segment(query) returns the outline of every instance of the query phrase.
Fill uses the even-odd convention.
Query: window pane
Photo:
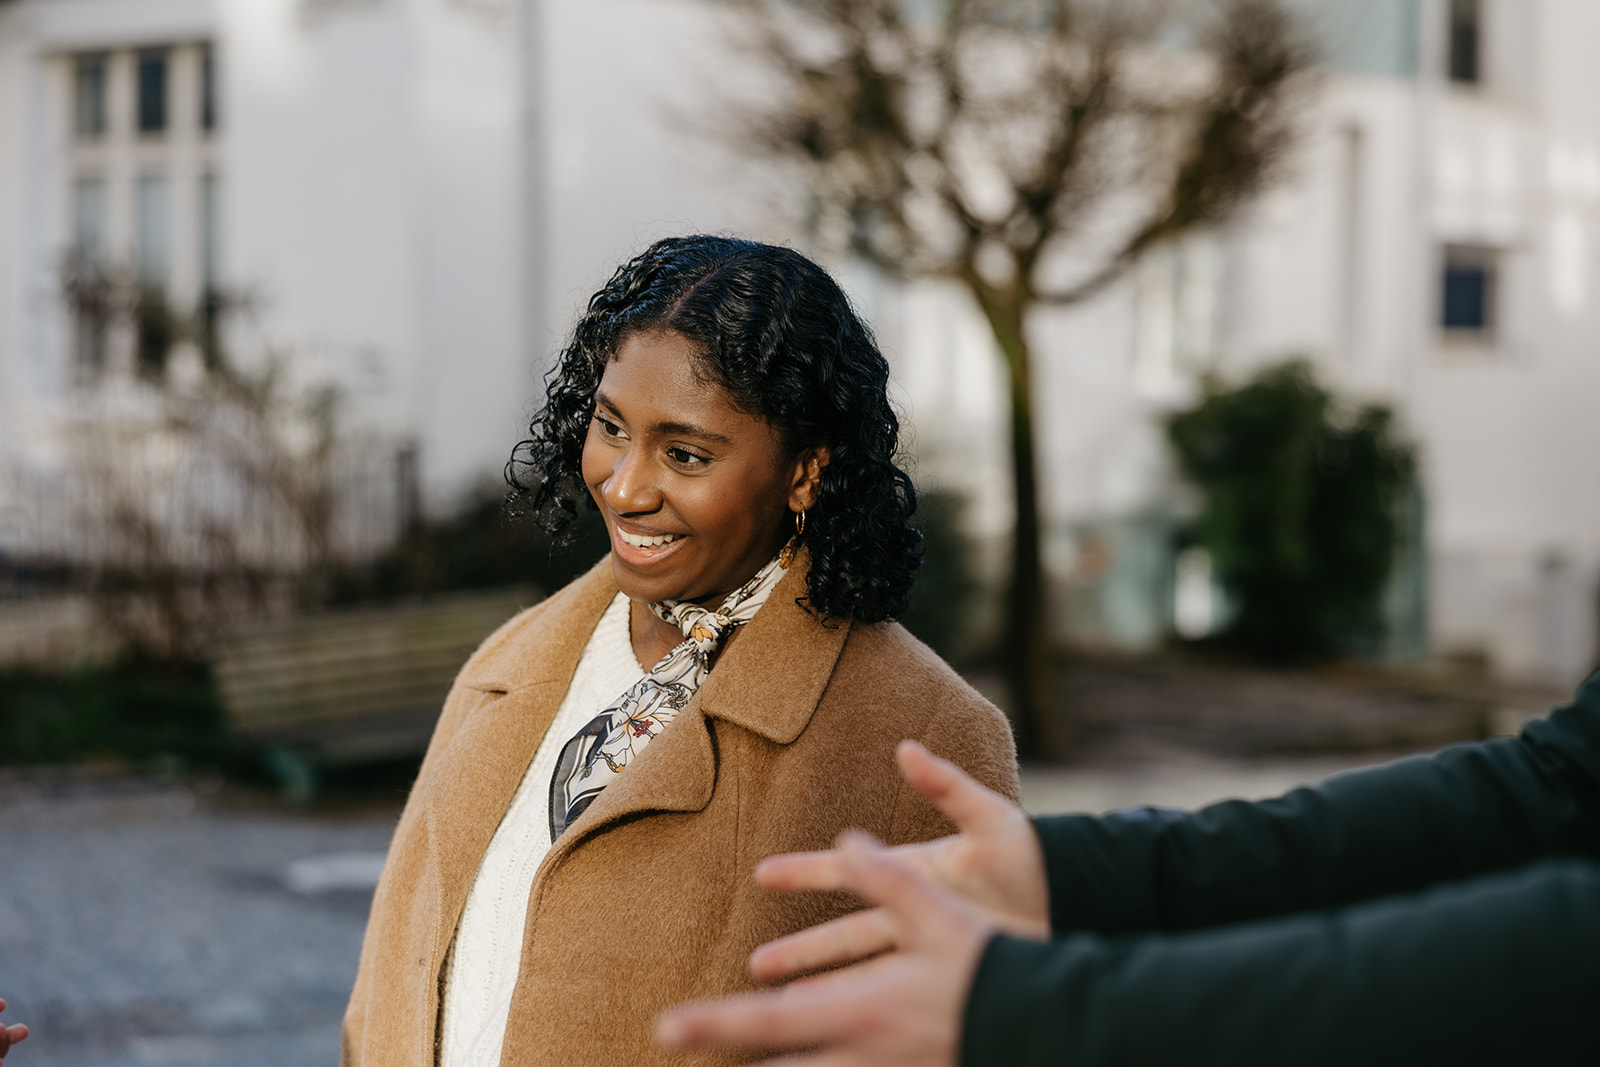
[[[1496,324],[1494,311],[1497,259],[1494,249],[1471,246],[1448,246],[1444,249],[1441,291],[1440,325],[1446,330],[1458,333],[1488,334]]]
[[[200,305],[201,333],[199,340],[202,356],[207,367],[214,369],[222,362],[219,331],[223,300],[218,279],[219,271],[219,179],[213,172],[202,175],[200,190],[200,255],[202,288]]]
[[[88,139],[103,135],[106,128],[106,64],[103,56],[78,57],[74,67],[74,131],[79,138]]]
[[[140,53],[137,62],[137,127],[140,133],[158,133],[167,129],[167,53],[162,51]]]
[[[1488,299],[1489,281],[1487,272],[1483,267],[1451,266],[1446,268],[1444,278],[1444,295],[1443,326],[1449,329],[1482,331],[1488,324]]]
[[[72,320],[73,358],[83,378],[90,379],[104,371],[107,363],[108,345],[108,316],[102,313],[101,306],[93,301],[93,297],[88,297],[77,310]]]
[[[1480,59],[1481,37],[1481,0],[1451,0],[1448,45],[1449,76],[1452,81],[1465,84],[1476,84],[1481,80]]]
[[[201,58],[200,125],[202,130],[209,131],[216,129],[217,114],[216,103],[214,51],[209,44],[202,48]]]
[[[170,264],[170,220],[169,187],[166,177],[158,174],[144,174],[137,179],[135,203],[135,221],[136,259],[141,280],[152,287],[163,288],[167,285]]]
[[[208,290],[217,286],[219,248],[218,214],[218,191],[219,181],[215,173],[206,173],[201,177],[200,194],[200,257],[202,286]]]
[[[107,248],[106,190],[104,180],[97,176],[84,176],[75,180],[72,193],[73,227],[73,252],[86,261],[94,263],[104,262]]]
[[[107,201],[105,180],[98,176],[78,176],[72,186],[73,270],[68,287],[68,305],[72,315],[72,344],[75,363],[85,378],[92,378],[105,369],[109,315],[108,295],[104,276],[95,268],[105,263],[107,247]]]

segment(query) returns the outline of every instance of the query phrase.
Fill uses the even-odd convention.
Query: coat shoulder
[[[836,682],[859,690],[867,699],[890,701],[884,712],[910,721],[935,715],[957,716],[974,724],[1005,725],[1004,714],[936,653],[897,622],[854,624],[839,665]]]
[[[880,721],[898,739],[916,739],[934,753],[955,763],[990,788],[1016,800],[1020,791],[1013,734],[1004,713],[956,672],[948,663],[896,621],[853,626],[834,681],[860,711]]]

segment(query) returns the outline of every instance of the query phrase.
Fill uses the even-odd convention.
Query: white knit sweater
[[[445,970],[439,1067],[498,1067],[522,950],[529,892],[538,866],[550,848],[548,814],[550,779],[563,746],[584,725],[644,675],[631,646],[628,598],[619,593],[605,612],[587,644],[567,692],[481,862],[463,911]]]

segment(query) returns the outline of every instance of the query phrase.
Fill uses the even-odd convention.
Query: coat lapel
[[[766,604],[729,645],[691,701],[660,736],[653,740],[557,843],[545,862],[549,868],[585,838],[621,818],[649,811],[693,812],[703,810],[712,798],[717,776],[717,762],[708,720],[720,719],[750,730],[778,744],[790,744],[804,731],[828,683],[850,628],[848,620],[826,624],[794,602],[804,593],[810,555],[805,550],[773,592]]]
[[[441,756],[430,778],[428,841],[438,894],[439,960],[447,946],[482,858],[566,692],[594,626],[616,593],[608,555],[590,573],[540,606],[538,620],[508,628],[508,640],[488,643],[464,668],[458,685],[487,694],[485,703],[471,713]],[[825,623],[795,602],[804,592],[810,557],[804,550],[756,617],[731,642],[694,698],[552,848],[540,871],[549,870],[584,839],[616,820],[647,811],[690,812],[703,810],[713,795],[718,770],[708,720],[720,718],[780,744],[790,744],[804,731],[828,683],[851,626],[847,620]]]
[[[438,953],[441,960],[482,858],[566,692],[581,654],[599,618],[616,594],[608,556],[588,574],[535,609],[538,618],[508,628],[508,638],[496,644],[492,638],[464,667],[457,686],[482,693],[483,702],[468,715],[438,760],[428,779],[428,846],[438,894],[435,912],[441,937]]]
[[[832,676],[853,623],[848,620],[824,620],[795,602],[805,593],[811,555],[803,548],[797,561],[766,604],[719,660],[696,696],[706,718],[721,719],[749,730],[779,744],[791,744],[805,730]]]

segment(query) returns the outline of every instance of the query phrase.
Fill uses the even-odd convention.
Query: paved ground
[[[35,1033],[6,1060],[21,1067],[123,1067],[132,1064],[194,1064],[239,1067],[332,1064],[337,1060],[339,1018],[353,975],[374,874],[371,866],[386,844],[397,808],[314,818],[280,810],[238,810],[182,788],[123,781],[52,791],[13,790],[0,804],[4,873],[0,877],[0,991],[10,1003],[5,1018],[28,1022]]]
[[[312,813],[298,812],[268,800],[122,778],[43,784],[0,779],[0,856],[0,993],[11,1003],[5,1017],[30,1023],[35,1034],[6,1061],[19,1067],[125,1067],[141,1064],[289,1067],[334,1064],[338,1058],[338,1021],[353,975],[371,888],[398,808],[397,799]],[[1234,762],[1170,751],[1159,758],[1121,759],[1112,765],[1028,770],[1025,797],[1035,810],[1102,810],[1142,803],[1192,805],[1229,795],[1267,795],[1350,764],[1347,760]]]

